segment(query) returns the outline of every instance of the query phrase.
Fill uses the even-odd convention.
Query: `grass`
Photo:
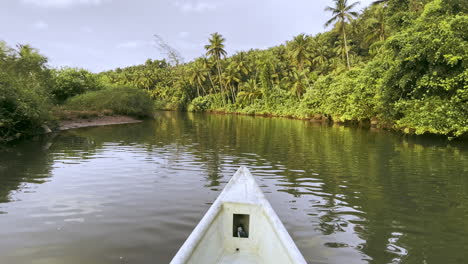
[[[110,116],[114,115],[114,111],[106,109],[102,111],[81,110],[68,110],[63,107],[55,107],[53,111],[53,115],[56,119],[61,120],[87,119],[104,116]]]
[[[91,92],[76,96],[67,101],[63,107],[67,111],[70,113],[75,113],[78,115],[92,115],[96,112],[103,114],[115,114],[132,116],[141,118],[148,117],[152,117],[154,113],[154,104],[147,92],[135,88],[125,87],[115,87]]]

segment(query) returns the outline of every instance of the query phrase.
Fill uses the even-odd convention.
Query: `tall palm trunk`
[[[232,103],[235,103],[236,99],[235,93],[235,89],[234,85],[231,84],[233,83],[229,84],[231,92],[232,99]]]
[[[202,84],[200,79],[198,79],[198,84],[202,91],[204,97],[206,94],[206,92],[204,86]]]
[[[386,34],[385,30],[385,26],[382,22],[381,24],[381,28],[380,41],[384,41],[385,39],[385,32]]]
[[[219,83],[222,97],[222,101],[225,106],[227,104],[225,100],[224,94],[224,90],[225,90],[222,83],[221,72],[221,68],[219,63],[219,59],[217,59],[217,66],[219,79]]]
[[[211,77],[211,73],[208,72],[208,76],[211,84],[213,88],[213,90],[216,94],[216,89],[212,79]]]
[[[350,64],[348,50],[347,43],[347,39],[345,29],[343,25],[343,35],[345,47],[345,51],[347,64],[348,70],[350,69]]]

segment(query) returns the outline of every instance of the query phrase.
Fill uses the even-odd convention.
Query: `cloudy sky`
[[[143,63],[147,58],[160,59],[164,57],[156,47],[153,35],[158,34],[179,51],[186,62],[203,54],[205,45],[210,34],[217,31],[227,38],[226,47],[229,54],[242,50],[253,48],[265,48],[280,44],[300,33],[314,34],[325,30],[323,24],[331,15],[323,11],[326,6],[331,4],[333,0],[0,0],[0,39],[12,46],[18,43],[32,45],[49,58],[50,65],[56,67],[64,66],[83,67],[94,72]],[[358,9],[362,9],[369,4],[372,0],[362,0]]]

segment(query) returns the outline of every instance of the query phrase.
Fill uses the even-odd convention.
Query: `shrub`
[[[193,99],[191,103],[188,107],[188,111],[193,112],[203,112],[210,109],[211,105],[211,102],[209,97],[205,97],[201,96],[194,99]]]
[[[70,110],[90,110],[99,111],[112,110],[115,114],[119,114],[140,117],[150,117],[154,114],[153,102],[147,92],[141,90],[136,88],[124,87],[116,87],[114,88],[108,88],[101,90],[86,93],[72,98],[66,102],[65,107]]]
[[[439,97],[435,96],[419,100],[401,100],[395,105],[404,113],[404,117],[397,121],[396,127],[401,128],[415,128],[415,134],[423,134],[427,132],[437,134],[460,136],[468,132],[468,104],[465,102],[461,102],[455,99],[451,100],[442,99]]]
[[[43,131],[42,125],[51,120],[50,112],[51,104],[49,100],[47,89],[50,78],[49,70],[45,66],[47,59],[39,54],[36,50],[26,45],[19,45],[17,50],[7,47],[5,43],[0,42],[0,142],[7,142],[22,137],[38,133]]]
[[[63,68],[62,70],[53,70],[54,76],[54,83],[53,88],[51,92],[55,99],[58,103],[62,103],[68,99],[74,96],[82,94],[90,91],[94,91],[102,89],[103,87],[98,78],[98,76],[88,71],[83,69],[71,68]]]
[[[50,111],[49,112],[51,106],[46,97],[44,97],[34,91],[28,91],[12,86],[1,84],[0,87],[0,142],[10,141],[21,137],[35,134],[42,131],[42,125],[51,120]]]
[[[154,99],[154,109],[157,110],[166,110],[166,108],[165,108],[167,103],[164,101],[160,99]]]

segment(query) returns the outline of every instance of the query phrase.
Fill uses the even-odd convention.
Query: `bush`
[[[1,84],[0,87],[0,142],[10,141],[21,137],[35,134],[43,130],[42,125],[51,120],[50,111],[51,106],[46,97],[44,97],[34,91],[28,91],[12,86],[8,86]]]
[[[6,142],[26,136],[36,134],[43,131],[42,125],[51,120],[50,111],[51,105],[47,88],[49,84],[50,76],[49,71],[45,66],[47,59],[39,54],[36,50],[26,45],[19,45],[17,50],[7,47],[5,43],[0,42],[0,142]]]
[[[380,105],[378,90],[383,72],[380,61],[373,61],[365,65],[359,65],[348,71],[342,72],[331,73],[318,79],[314,85],[314,87],[305,94],[303,102],[308,107],[318,113],[325,114],[331,116],[338,121],[350,121],[355,120],[359,121],[368,120],[378,115],[378,110]]]
[[[152,100],[154,101],[154,109],[157,110],[166,110],[166,108],[165,108],[167,103],[164,101],[160,99],[156,99]]]
[[[460,136],[468,132],[468,104],[465,102],[461,102],[455,99],[449,100],[434,96],[419,100],[401,100],[395,105],[404,113],[404,117],[397,121],[397,127],[402,129],[405,128],[415,128],[415,134],[423,134],[427,132],[437,134],[442,134],[452,136]]]
[[[83,69],[71,68],[62,68],[64,69],[54,71],[54,83],[53,88],[51,92],[56,102],[61,103],[74,96],[82,94],[90,91],[94,91],[102,89],[103,87],[98,78],[98,76],[88,71]]]
[[[188,111],[193,112],[203,112],[210,109],[211,105],[211,103],[210,98],[206,96],[204,97],[201,96],[194,99],[193,99],[191,103],[188,107]]]
[[[82,111],[83,110],[100,111],[111,110],[116,114],[129,115],[139,117],[150,117],[154,114],[153,102],[147,92],[141,90],[136,88],[122,87],[117,87],[113,88],[107,88],[102,90],[90,92],[74,97],[68,100],[65,105],[65,109]]]

